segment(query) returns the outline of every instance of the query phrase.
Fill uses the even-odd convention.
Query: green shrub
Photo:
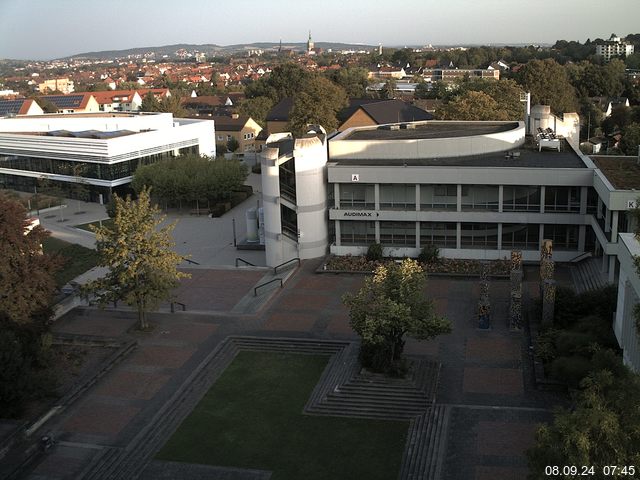
[[[579,386],[581,380],[589,374],[592,370],[592,363],[588,358],[578,355],[572,356],[560,356],[553,361],[550,369],[552,378],[565,382],[569,387],[576,388]]]
[[[556,351],[558,356],[568,356],[576,354],[587,356],[591,356],[594,351],[593,345],[598,345],[597,339],[590,332],[578,332],[571,330],[561,330],[556,334],[555,343]]]
[[[440,256],[440,252],[438,247],[432,244],[428,244],[423,247],[418,257],[418,261],[425,264],[438,262]]]
[[[381,244],[377,243],[372,243],[374,244],[369,245],[366,255],[366,259],[369,261],[381,261],[383,258],[383,248]]]

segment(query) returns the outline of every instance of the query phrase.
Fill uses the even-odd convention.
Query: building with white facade
[[[634,53],[634,45],[624,41],[615,34],[612,34],[609,40],[603,42],[596,45],[596,55],[603,57],[604,61],[608,62],[615,57],[625,57]]]
[[[79,182],[89,186],[93,200],[97,200],[99,194],[103,194],[105,200],[115,191],[127,192],[135,169],[139,166],[188,153],[203,154],[215,157],[215,135],[214,122],[209,120],[175,118],[169,113],[91,113],[87,114],[60,114],[21,116],[9,118],[0,118],[0,187],[34,191],[39,181],[46,180],[63,188]]]

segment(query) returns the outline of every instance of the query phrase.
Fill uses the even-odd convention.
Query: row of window
[[[380,242],[383,246],[416,248],[416,235],[419,235],[420,246],[434,245],[440,248],[457,248],[457,224],[453,222],[420,222],[419,231],[416,231],[416,222],[394,222],[380,221]],[[539,249],[540,224],[506,224],[502,224],[501,244],[503,249],[512,249],[535,250]],[[478,249],[498,249],[498,223],[461,223],[461,248]],[[376,242],[375,222],[340,221],[340,245],[351,245],[366,246]],[[565,225],[545,224],[544,229],[544,237],[553,240],[554,248],[562,250],[578,250],[578,225]]]
[[[152,164],[175,156],[173,151],[169,151],[110,164],[106,164],[55,159],[37,157],[15,156],[0,156],[0,167],[26,171],[46,173],[104,180],[115,180],[132,176],[138,166]],[[198,154],[198,146],[182,148],[178,151],[180,155],[191,153]]]
[[[541,186],[503,186],[502,211],[524,211],[539,212],[541,208]],[[461,185],[461,210],[499,211],[499,187],[495,185]],[[419,185],[419,194],[420,210],[457,210],[457,197],[458,185]],[[379,208],[384,209],[415,210],[417,198],[416,186],[412,184],[379,184]],[[545,190],[544,207],[546,212],[580,212],[580,187],[556,187],[546,186]],[[340,196],[339,203],[341,208],[375,209],[375,187],[371,184],[339,184]],[[594,208],[597,196],[589,195],[588,204]]]

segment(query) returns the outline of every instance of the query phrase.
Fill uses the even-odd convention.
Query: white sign
[[[352,174],[351,177],[351,181],[354,182],[359,182],[359,174]]]
[[[638,206],[637,201],[633,200],[628,200],[627,203],[627,209],[633,209],[638,208]]]

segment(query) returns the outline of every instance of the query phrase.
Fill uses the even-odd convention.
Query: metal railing
[[[186,305],[183,303],[175,301],[172,301],[170,304],[170,309],[171,313],[175,313],[175,306],[176,304],[182,307],[182,311],[186,311]]]
[[[191,264],[200,265],[199,263],[190,259],[186,257],[182,257],[182,261],[183,260]]]
[[[239,257],[238,256],[235,260],[235,266],[237,267],[239,266],[238,263],[241,262],[249,266],[255,266],[254,264],[243,259]]]
[[[258,289],[259,289],[275,282],[280,282],[280,288],[283,288],[283,280],[280,278],[276,278],[269,281],[255,287],[254,290],[254,296],[257,296],[257,293]]]
[[[274,267],[274,274],[277,274],[279,268],[286,266],[291,263],[296,261],[299,267],[301,263],[300,258],[296,257]]]

